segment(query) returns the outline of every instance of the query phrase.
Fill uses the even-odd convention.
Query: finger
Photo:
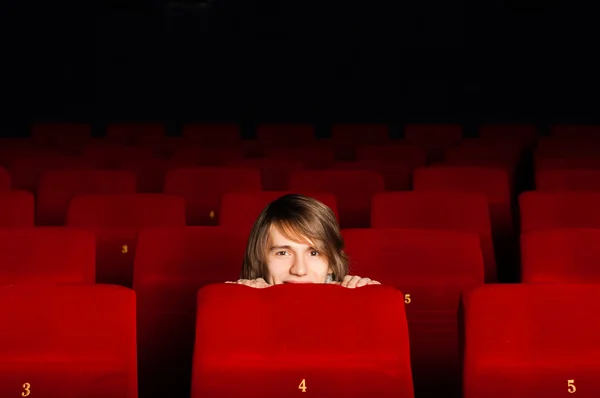
[[[342,287],[348,287],[348,283],[352,280],[353,277],[350,275],[346,275],[342,281],[341,284]]]
[[[356,287],[360,287],[368,285],[371,280],[370,278],[362,278],[357,282]]]
[[[351,280],[349,282],[347,287],[350,288],[355,288],[357,287],[357,283],[360,281],[361,277],[359,276],[353,276]]]
[[[381,285],[381,283],[377,281],[372,280],[367,284],[370,285]]]

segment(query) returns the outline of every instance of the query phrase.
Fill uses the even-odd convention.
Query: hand
[[[266,282],[263,278],[258,278],[256,279],[241,279],[237,281],[228,281],[224,283],[240,284],[255,288],[264,288],[272,286]]]
[[[340,282],[332,282],[335,284],[348,288],[353,288],[365,286],[370,285],[381,285],[381,283],[377,281],[372,280],[369,278],[362,278],[359,276],[354,276],[348,275]]]

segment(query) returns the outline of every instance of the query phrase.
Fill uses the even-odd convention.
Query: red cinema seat
[[[305,145],[313,143],[316,140],[315,135],[315,130],[312,125],[298,124],[264,124],[257,126],[256,132],[257,140],[261,145]]]
[[[389,286],[371,286],[354,289],[346,289],[339,286],[321,284],[299,285],[281,285],[259,290],[240,285],[214,284],[201,289],[198,294],[198,306],[192,387],[192,398],[238,396],[269,398],[308,394],[318,397],[414,397],[403,293]],[[335,309],[335,317],[323,311],[323,303]],[[322,336],[325,329],[327,334],[336,338],[335,343]],[[246,338],[237,337],[242,327]],[[270,380],[267,387],[264,380]]]
[[[4,167],[0,167],[0,192],[6,192],[11,190],[12,180],[11,182],[11,177],[8,170]]]
[[[537,191],[577,191],[600,192],[600,169],[542,169],[535,172],[535,183]]]
[[[386,191],[401,191],[410,190],[411,186],[412,169],[402,161],[386,160],[366,160],[362,161],[336,162],[331,169],[340,170],[359,170],[375,172],[382,175]]]
[[[374,194],[385,190],[383,175],[374,172],[358,170],[321,170],[319,171],[301,171],[293,173],[290,177],[288,189],[297,193],[323,192],[332,194],[336,197],[340,219],[341,228],[361,228],[369,226],[371,198]]]
[[[600,140],[600,125],[571,125],[563,124],[561,125],[555,125],[551,127],[551,136],[556,138],[573,139],[589,139]]]
[[[371,228],[378,228],[443,229],[475,233],[479,235],[485,266],[485,282],[497,282],[496,262],[491,229],[488,203],[484,194],[467,192],[442,192],[412,191],[410,192],[387,192],[374,195],[371,206]]]
[[[391,139],[389,133],[389,129],[387,125],[365,124],[338,124],[331,127],[331,139],[329,143],[336,153],[336,160],[341,161],[351,161],[356,159],[356,152],[357,146],[370,144],[373,145],[378,145],[391,143]]]
[[[197,145],[224,146],[241,143],[242,139],[239,125],[233,124],[194,124],[185,124],[182,129],[182,137],[187,144]]]
[[[460,142],[462,138],[462,134],[463,126],[455,124],[410,124],[405,126],[404,133],[405,140],[410,144],[420,147],[426,152],[428,161],[433,161],[438,160],[442,157],[444,149],[454,145]]]
[[[362,145],[357,147],[356,152],[356,161],[372,160],[395,161],[405,164],[409,167],[411,171],[415,168],[425,166],[426,164],[426,155],[421,149],[415,146],[406,144],[390,144],[386,145]]]
[[[524,146],[530,148],[536,144],[538,129],[536,125],[530,124],[485,124],[478,127],[479,137],[485,140],[491,141],[495,141],[509,139],[517,139],[522,142]]]
[[[475,165],[479,164],[483,166],[498,164],[504,165],[509,171],[513,171],[519,163],[521,159],[522,151],[521,143],[518,141],[505,139],[500,141],[488,141],[481,139],[465,139],[458,145],[446,148],[444,151],[444,161],[448,162],[473,161]]]
[[[335,156],[333,149],[318,145],[314,145],[312,146],[289,146],[285,147],[281,146],[274,146],[264,147],[260,150],[265,157],[273,159],[281,159],[296,160],[302,162],[305,167],[312,170],[329,168],[334,164]]]
[[[600,156],[578,155],[545,155],[540,153],[536,153],[534,158],[536,171],[539,171],[549,169],[580,169],[584,170],[589,169],[595,170],[600,169]]]
[[[139,235],[134,268],[134,287],[137,297],[137,314],[140,380],[140,396],[157,396],[190,397],[190,392],[193,348],[195,328],[196,296],[198,289],[206,284],[238,280],[240,275],[247,237],[247,230],[218,227],[188,227],[184,228],[163,228],[143,230]]]
[[[82,156],[94,164],[97,168],[104,169],[118,169],[120,164],[124,161],[129,160],[144,161],[153,157],[154,153],[151,148],[143,147],[137,147],[121,145],[89,145],[84,148],[82,152]]]
[[[516,270],[506,268],[505,264],[514,264],[514,257],[516,256],[517,238],[513,222],[512,205],[512,195],[509,175],[505,169],[497,168],[458,166],[438,166],[434,167],[416,169],[413,175],[413,190],[418,191],[440,191],[477,192],[485,194],[488,200],[494,245],[498,262],[505,266],[499,268],[499,277],[504,279],[504,272],[507,272],[506,277],[513,277],[507,273]]]
[[[522,282],[527,283],[541,282],[546,283],[600,283],[600,269],[597,265],[600,254],[600,229],[548,229],[546,230],[535,230],[527,232],[521,235],[522,257],[521,268]]]
[[[0,285],[9,284],[91,284],[95,283],[95,239],[91,232],[70,228],[38,227],[40,228],[24,227],[22,228],[0,228]]]
[[[256,192],[261,190],[260,171],[253,169],[197,167],[199,168],[190,168],[172,169],[166,174],[164,193],[183,196],[186,201],[187,225],[202,225],[209,226],[218,224],[218,213],[219,203],[223,194],[231,192]]]
[[[136,178],[134,173],[125,171],[101,170],[80,170],[78,171],[52,171],[44,172],[41,177],[37,195],[36,221],[37,225],[59,226],[64,224],[67,210],[70,200],[77,195],[90,194],[131,194],[136,192]]]
[[[484,268],[479,239],[476,234],[453,231],[405,229],[348,229],[342,231],[350,264],[351,274],[367,277],[398,288],[404,293],[411,345],[412,365],[416,396],[454,396],[459,389],[458,371],[460,367],[458,345],[458,328],[457,319],[461,290],[484,283]]]
[[[521,224],[521,232],[525,232],[537,229],[576,228],[600,228],[600,212],[597,211],[600,205],[600,193],[584,192],[543,192],[531,191],[520,194],[519,201]]]
[[[31,155],[15,157],[11,162],[9,168],[12,179],[12,189],[23,189],[35,193],[38,189],[41,176],[45,171],[70,170],[78,170],[93,169],[93,162],[87,158],[56,154],[40,154],[36,155]]]
[[[0,192],[0,228],[23,227],[34,227],[35,211],[35,206],[34,197],[32,193],[24,191],[16,191]]]
[[[289,176],[292,172],[304,169],[303,163],[298,160],[288,159],[251,158],[253,159],[245,159],[229,162],[227,167],[257,169],[261,173],[261,182],[262,186],[265,191],[280,191],[286,189]]]
[[[597,156],[600,154],[600,140],[587,137],[560,138],[554,137],[540,137],[538,140],[538,144],[535,153],[543,156]]]
[[[197,162],[183,160],[154,158],[140,161],[136,160],[127,160],[122,162],[119,166],[119,170],[126,170],[135,173],[137,182],[137,191],[143,193],[159,193],[163,192],[167,172],[172,169],[190,167],[197,167]]]
[[[231,193],[223,194],[220,204],[219,215],[219,225],[232,228],[244,228],[249,232],[260,214],[265,208],[269,204],[280,197],[293,192],[273,191],[265,191],[263,192]],[[334,195],[325,193],[314,193],[307,195],[321,202],[333,210],[337,217],[338,214],[337,209],[336,199]]]
[[[555,398],[569,396],[592,398],[597,396],[599,388],[600,357],[596,354],[600,349],[598,334],[600,323],[600,284],[515,284],[511,285],[488,285],[477,288],[465,298],[465,348],[463,390],[463,398],[519,398],[542,397]]]
[[[135,292],[121,287],[96,285],[89,286],[0,286],[0,324],[12,326],[0,328],[0,397],[34,397],[38,395],[49,398],[104,398],[108,397],[137,398],[137,383],[135,305]]]
[[[121,145],[136,145],[140,136],[145,138],[151,136],[160,138],[165,137],[165,126],[160,123],[111,123],[106,128],[106,139],[110,142]]]
[[[185,227],[185,200],[180,197],[161,194],[124,194],[120,195],[83,195],[73,198],[68,208],[66,226],[88,229],[94,231],[96,238],[96,283],[119,284],[129,288],[132,284],[134,259],[135,255],[137,236],[142,229],[157,227]]]
[[[53,147],[80,147],[92,139],[91,125],[79,123],[37,123],[32,125],[30,131],[33,141],[41,145]]]
[[[242,159],[244,155],[244,148],[240,146],[239,147],[231,146],[184,146],[174,150],[172,160],[178,162],[194,163],[197,166],[223,166],[232,161]]]

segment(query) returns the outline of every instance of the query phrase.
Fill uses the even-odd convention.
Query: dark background
[[[175,7],[164,0],[142,1],[31,2],[11,0],[3,5],[0,20],[2,39],[2,110],[0,122],[4,134],[20,134],[32,121],[84,121],[93,123],[96,130],[111,121],[164,121],[173,132],[180,123],[191,121],[235,121],[247,127],[259,122],[309,122],[320,126],[335,122],[460,122],[470,126],[480,122],[598,123],[598,30],[591,3],[588,10],[573,2],[553,0],[502,1],[498,0],[341,1],[211,0],[206,8],[185,0]]]

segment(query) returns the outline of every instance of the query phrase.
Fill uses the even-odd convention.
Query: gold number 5
[[[574,380],[568,380],[568,392],[571,393],[575,393],[576,391],[576,386],[574,384]]]
[[[410,304],[412,302],[411,297],[411,295],[409,294],[405,294],[405,302],[406,304]]]
[[[30,383],[25,383],[23,386],[24,392],[22,392],[22,396],[25,397],[29,396],[30,394]]]
[[[306,383],[305,379],[303,379],[300,384],[298,388],[302,390],[303,394],[307,390]]]

